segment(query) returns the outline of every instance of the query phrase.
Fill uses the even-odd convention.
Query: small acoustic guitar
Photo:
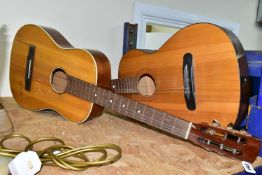
[[[127,52],[122,58],[119,67],[119,79],[113,80],[111,87],[116,93],[120,93],[125,96],[156,108],[170,113],[190,121],[197,122],[206,122],[210,123],[215,119],[224,127],[231,123],[234,124],[234,128],[238,128],[240,124],[247,112],[249,91],[249,87],[247,71],[247,63],[244,56],[244,51],[242,46],[237,37],[231,32],[212,24],[204,23],[200,23],[187,26],[176,33],[157,51],[149,53],[137,49]]]
[[[196,124],[174,116],[151,107],[126,98],[105,89],[110,87],[110,65],[108,60],[101,52],[90,50],[79,49],[73,48],[71,44],[59,33],[53,29],[34,25],[26,25],[17,32],[14,40],[11,55],[10,80],[11,89],[14,97],[19,104],[25,108],[33,110],[50,109],[54,110],[70,121],[77,122],[84,122],[87,118],[101,114],[103,107],[107,108],[136,120],[167,132],[182,139],[187,140],[208,150],[213,151],[226,156],[252,162],[256,159],[259,149],[259,140],[248,135],[236,131],[208,125],[204,123],[200,124]]]

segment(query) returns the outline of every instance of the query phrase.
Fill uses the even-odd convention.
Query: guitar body
[[[116,112],[164,131],[170,134],[189,141],[208,150],[216,152],[223,155],[251,162],[253,162],[258,155],[260,142],[259,140],[234,130],[229,130],[203,123],[201,124],[196,124],[158,110],[150,106],[141,104],[135,101],[117,94],[109,90],[110,86],[110,65],[106,57],[100,52],[73,48],[71,44],[59,33],[53,29],[34,25],[26,25],[19,30],[14,39],[11,56],[10,75],[10,83],[13,96],[20,105],[31,110],[51,109],[57,112],[65,118],[74,122],[84,122],[87,118],[101,114],[103,107],[106,107]],[[210,63],[206,63],[202,60],[197,60],[198,56],[204,57],[215,50],[208,50],[206,54],[201,54],[193,46],[186,49],[182,46],[181,50],[188,50],[194,54],[194,64],[191,63],[190,55],[185,58],[186,62],[183,63],[184,70],[184,74],[187,78],[185,82],[190,91],[192,90],[192,77],[189,73],[193,64],[200,65],[196,70],[196,80],[203,83],[205,75],[202,71],[205,67],[205,63],[209,65],[214,62],[213,57],[210,57]],[[177,73],[172,71],[172,68],[177,68],[181,64],[178,58],[173,63],[168,65],[164,57],[171,53],[178,57],[183,52],[179,49],[174,51],[166,51],[161,57],[163,65],[169,73]],[[214,95],[202,92],[203,85],[196,83],[196,90],[198,100],[205,100],[205,96],[212,97],[213,101],[218,94]],[[152,73],[154,77],[163,74],[163,67],[156,67],[159,73],[149,71],[155,67],[149,66],[148,73]],[[235,92],[229,100],[225,100],[233,109],[237,108],[232,97],[241,97]],[[213,107],[211,102],[207,103],[201,101],[197,101],[195,111],[206,108],[198,106],[209,104],[207,107]],[[228,70],[229,72],[220,71],[228,81],[227,73],[233,73],[237,74],[237,72]],[[178,76],[173,76],[178,83],[172,86],[182,86]],[[229,76],[232,82],[239,81],[236,77]],[[186,91],[186,97],[191,97],[191,92]],[[171,96],[179,97],[179,93],[174,92]],[[141,54],[142,57],[147,56],[138,51],[134,54]],[[211,74],[217,74],[216,66]],[[219,55],[224,59],[224,53],[227,49]],[[188,108],[194,108],[194,105],[189,105]],[[233,66],[239,66],[232,61]],[[158,87],[152,90],[158,92]],[[217,104],[223,104],[220,99]],[[174,101],[179,105],[180,100]],[[238,90],[239,86],[233,86]],[[208,90],[212,89],[209,85]],[[220,94],[220,88],[213,88],[218,89]],[[157,93],[153,93],[152,97]]]
[[[53,71],[61,70],[69,74],[96,85],[106,88],[110,88],[110,64],[106,57],[100,52],[92,50],[77,49],[72,46],[60,33],[53,29],[34,25],[24,25],[17,33],[14,40],[11,54],[10,73],[10,84],[12,93],[16,101],[23,107],[32,110],[52,109],[67,119],[76,122],[83,122],[90,117],[100,115],[103,109],[103,108],[87,101],[62,92],[58,92],[54,86],[63,87],[63,82],[56,82],[52,78]]]
[[[147,53],[141,50],[132,50],[126,53],[122,58],[119,67],[119,80],[131,77],[138,77],[139,81],[137,85],[141,90],[137,93],[123,93],[123,95],[172,114],[184,119],[195,122],[206,122],[211,123],[214,119],[218,120],[221,125],[226,126],[230,123],[233,123],[235,127],[239,126],[247,111],[248,95],[247,64],[244,57],[244,51],[238,39],[231,33],[211,24],[201,23],[188,26],[182,29],[175,34],[158,50],[152,53]],[[187,74],[188,69],[186,64],[192,67],[191,72]],[[124,87],[129,87],[124,82]],[[187,91],[188,88],[191,92]]]

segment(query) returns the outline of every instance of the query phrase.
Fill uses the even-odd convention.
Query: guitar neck
[[[159,111],[149,106],[142,104],[119,95],[112,92],[99,87],[71,76],[67,76],[67,85],[65,91],[67,93],[80,98],[91,102],[112,110],[118,113],[129,117],[136,120],[157,128],[184,139],[188,139],[191,128],[192,123],[187,121],[170,115],[164,112]]]
[[[139,78],[135,77],[128,77],[130,78],[120,79],[113,79],[111,82],[111,88],[114,92],[119,93],[139,93],[137,86],[138,84]]]

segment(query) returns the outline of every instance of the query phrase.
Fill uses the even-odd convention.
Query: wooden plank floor
[[[233,174],[243,170],[239,160],[233,160],[229,158],[220,156],[218,154],[209,152],[185,142],[169,136],[147,127],[139,123],[130,120],[124,117],[113,115],[106,112],[101,116],[83,124],[76,124],[65,120],[53,112],[33,112],[22,108],[15,102],[13,98],[0,98],[0,102],[5,106],[14,125],[15,133],[23,134],[32,139],[49,136],[54,136],[62,138],[67,144],[75,146],[82,146],[94,144],[108,143],[112,143],[120,145],[123,151],[123,155],[120,160],[112,164],[100,167],[92,167],[84,171],[80,172],[64,170],[57,167],[44,166],[38,175],[46,175],[50,174],[55,175],[71,175],[75,174],[82,175],[107,175],[111,174],[122,175],[136,175],[140,174],[147,175],[158,175],[162,174],[169,175],[190,175],[195,174],[199,175],[216,174]],[[255,166],[262,165],[262,159],[258,158],[253,164]]]

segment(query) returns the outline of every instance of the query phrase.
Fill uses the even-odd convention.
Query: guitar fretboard
[[[174,135],[182,138],[187,139],[191,128],[192,123],[176,117],[170,115],[164,112],[159,111],[149,106],[134,101],[105,89],[101,88],[89,83],[78,79],[71,76],[67,76],[67,84],[65,92],[80,98],[99,105],[112,110],[118,113],[129,117],[136,120],[165,131]]]
[[[138,84],[139,78],[135,77],[129,77],[131,78],[119,79],[113,79],[111,82],[111,88],[114,92],[119,93],[139,93],[137,86]]]

